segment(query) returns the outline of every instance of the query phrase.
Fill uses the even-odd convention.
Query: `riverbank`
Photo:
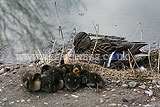
[[[21,64],[8,67],[3,67],[3,69],[8,70],[3,73],[0,74],[0,97],[1,95],[0,102],[0,106],[5,107],[11,106],[20,107],[42,107],[47,106],[51,107],[56,106],[62,107],[63,106],[69,107],[82,106],[92,107],[94,106],[99,107],[103,107],[107,106],[114,107],[119,106],[119,107],[123,106],[127,107],[128,106],[146,106],[144,107],[152,106],[159,107],[160,105],[160,76],[158,73],[154,73],[150,71],[141,71],[135,70],[135,73],[131,72],[131,70],[122,70],[120,71],[109,69],[104,68],[97,65],[91,64],[89,66],[85,63],[81,63],[82,67],[87,67],[90,71],[99,73],[104,79],[106,81],[106,85],[102,90],[96,91],[95,90],[95,89],[86,88],[81,88],[77,90],[74,92],[69,91],[66,89],[61,90],[55,93],[51,93],[39,92],[31,93],[27,91],[26,90],[22,85],[21,77],[23,73],[27,71],[24,70],[34,70],[35,68],[34,66],[25,64]],[[1,65],[1,69],[2,71],[2,67]]]

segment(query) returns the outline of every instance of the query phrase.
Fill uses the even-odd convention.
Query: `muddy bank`
[[[84,106],[91,107],[95,106],[98,107],[103,107],[108,106],[113,107],[120,106],[118,107],[125,106],[123,107],[138,106],[143,106],[147,107],[150,106],[154,107],[159,107],[160,105],[160,93],[159,95],[160,89],[160,79],[158,80],[157,78],[153,78],[144,82],[140,81],[130,81],[133,83],[126,82],[126,83],[121,80],[116,79],[111,76],[107,75],[113,70],[105,69],[105,73],[103,70],[99,71],[100,74],[102,74],[106,82],[106,86],[101,90],[97,91],[94,90],[96,89],[92,89],[85,87],[79,89],[74,92],[68,91],[67,89],[59,90],[58,92],[54,93],[47,93],[39,91],[40,92],[31,93],[27,91],[26,90],[22,85],[21,76],[25,71],[26,73],[25,69],[35,69],[35,67],[26,65],[18,65],[19,67],[10,72],[6,72],[0,75],[0,106],[5,107],[11,106],[18,107],[42,107],[47,106],[52,107],[56,106],[61,107],[65,106],[66,107]],[[114,71],[117,72],[122,72],[120,71]],[[132,84],[136,84],[135,86]]]

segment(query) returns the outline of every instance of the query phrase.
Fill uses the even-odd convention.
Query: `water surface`
[[[102,0],[57,0],[57,5],[61,23],[64,35],[65,41],[67,42],[71,40],[70,36],[73,36],[73,34],[80,31],[84,31],[92,33],[96,33],[93,27],[92,20],[95,24],[99,24],[100,28],[100,34],[114,35],[124,37],[131,41],[141,41],[141,32],[143,36],[142,41],[149,42],[154,42],[160,40],[160,16],[159,12],[160,8],[159,6],[160,2],[159,0]],[[33,50],[37,49],[41,49],[41,48],[46,46],[46,44],[52,40],[56,40],[60,44],[62,44],[61,36],[59,34],[58,26],[58,22],[54,5],[54,0],[0,0],[0,47],[4,47],[4,46],[9,44],[10,48],[4,53],[7,55],[1,55],[0,58],[12,57],[16,53],[33,53]],[[11,60],[13,59],[7,58]]]

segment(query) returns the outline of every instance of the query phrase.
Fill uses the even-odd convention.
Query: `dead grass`
[[[90,71],[91,72],[95,72],[101,75],[105,80],[110,79],[115,80],[119,80],[123,83],[126,83],[130,81],[137,81],[142,82],[152,80],[158,79],[160,76],[160,75],[154,72],[148,71],[141,71],[137,69],[136,68],[134,74],[130,69],[126,70],[121,70],[117,71],[119,70],[105,68],[99,65],[95,64],[90,64],[83,62],[82,62],[77,63],[81,65],[83,69],[86,69]]]

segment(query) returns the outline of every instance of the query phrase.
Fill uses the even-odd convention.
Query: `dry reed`
[[[152,72],[153,72],[153,71],[151,63],[150,55],[151,51],[150,47],[151,47],[149,42],[149,48],[148,55],[149,65]]]
[[[89,59],[88,63],[90,63],[91,59],[92,58],[97,45],[98,41],[99,29],[99,24],[98,26],[98,30],[96,27],[93,21],[92,22],[93,26],[95,31],[96,31],[96,41],[94,47],[92,51],[91,57]]]
[[[56,0],[54,0],[55,7],[56,11],[57,19],[58,17],[59,30],[59,34],[61,35],[63,43],[63,47],[61,55],[59,62],[59,66],[61,61],[61,60],[65,50],[65,42],[64,38],[61,24],[60,19],[58,12],[57,4]]]

